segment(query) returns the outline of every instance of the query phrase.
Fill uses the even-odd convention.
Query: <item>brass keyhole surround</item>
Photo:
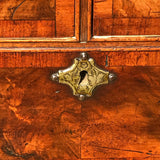
[[[80,58],[75,58],[72,66],[68,68],[63,70],[59,70],[58,73],[52,74],[52,80],[55,80],[61,83],[69,85],[72,89],[73,91],[73,95],[78,96],[80,100],[84,100],[86,98],[84,97],[88,97],[92,96],[92,93],[93,91],[98,85],[107,84],[111,81],[113,81],[116,77],[117,76],[113,73],[109,73],[109,71],[105,71],[97,67],[94,62],[93,58],[88,58],[88,56],[85,52],[81,53]]]

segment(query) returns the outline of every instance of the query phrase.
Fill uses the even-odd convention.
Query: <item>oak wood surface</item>
[[[51,73],[55,72],[59,68],[33,69],[0,69],[0,73],[1,77],[0,82],[0,130],[0,159],[5,160],[20,160],[24,159],[31,160],[71,159],[101,159],[124,160],[139,160],[143,159],[154,160],[158,160],[160,156],[159,148],[160,144],[159,136],[160,130],[159,120],[160,82],[160,67],[116,67],[108,69],[117,73],[118,79],[115,83],[108,85],[101,86],[97,88],[92,98],[90,98],[83,102],[78,101],[72,94],[71,90],[66,86],[52,82],[49,78]]]

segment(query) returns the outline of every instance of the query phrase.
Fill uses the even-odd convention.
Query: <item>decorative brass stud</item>
[[[92,96],[92,93],[94,89],[98,86],[103,84],[107,84],[112,81],[115,80],[116,76],[114,73],[109,73],[109,71],[105,71],[101,69],[98,68],[95,64],[93,58],[89,58],[87,54],[83,52],[83,53],[80,54],[80,58],[75,58],[72,66],[68,68],[63,70],[59,70],[58,73],[55,73],[51,75],[51,79],[60,83],[69,85],[72,89],[73,91],[73,95],[77,96],[80,99],[78,100],[83,100],[86,98],[84,97],[88,97]]]

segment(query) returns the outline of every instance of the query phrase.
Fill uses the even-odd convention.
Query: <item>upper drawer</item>
[[[71,37],[75,37],[75,29],[76,31],[75,20],[76,19],[75,15],[79,14],[79,4],[78,0],[24,0],[11,0],[5,1],[7,0],[1,0],[0,3],[0,37],[8,37],[17,37],[15,38],[22,37],[41,37],[54,38]]]
[[[115,37],[120,36],[118,37],[126,36],[131,38],[134,36],[136,36],[136,40],[138,40],[137,37],[142,38],[139,36],[145,35],[142,37],[151,37],[160,35],[160,1],[158,0],[143,0],[139,1],[133,0],[93,0],[93,36],[110,36]]]

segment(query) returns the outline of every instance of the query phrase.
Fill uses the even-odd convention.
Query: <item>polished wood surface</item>
[[[50,75],[53,71],[48,69],[2,69],[0,82],[1,86],[0,113],[0,159],[6,160],[19,159],[50,160],[56,158],[78,158],[80,155],[80,119],[81,106],[79,101],[75,101],[70,92],[65,90],[65,87],[59,85],[54,83],[49,79]]]
[[[0,37],[55,37],[71,37],[75,36],[75,12],[77,12],[75,9],[75,1],[77,4],[77,1],[71,0],[70,1],[64,0],[26,0],[22,1],[22,0],[13,1],[9,0],[10,1],[3,0],[1,1],[0,2]]]
[[[93,9],[93,35],[101,36],[108,35],[159,35],[160,33],[160,29],[159,31],[160,25],[160,2],[157,0],[143,0],[139,1],[131,0],[103,0],[105,1],[94,0]]]
[[[43,159],[47,160],[56,159],[105,159],[109,158],[115,160],[119,158],[123,158],[127,160],[138,160],[142,159],[157,160],[160,156],[159,148],[160,144],[159,137],[160,129],[159,125],[160,77],[160,67],[118,67],[116,68],[109,68],[109,70],[113,70],[118,74],[118,79],[115,83],[98,87],[93,97],[81,102],[73,96],[71,90],[68,86],[62,85],[52,82],[49,78],[51,73],[55,72],[58,69],[1,69],[0,72],[1,77],[0,82],[0,102],[0,159],[7,160],[27,159],[30,160],[39,160]]]
[[[55,19],[55,0],[19,0],[14,1],[12,0],[1,0],[0,3],[0,9],[1,7],[0,15],[0,19],[3,20],[7,20],[28,19],[32,20],[34,19],[38,20],[36,19]]]
[[[89,99],[82,104],[82,124],[81,122],[82,130],[81,140],[82,158],[122,158],[127,159],[127,157],[134,159],[133,157],[137,157],[138,160],[147,159],[156,160],[160,159],[160,154],[159,150],[160,145],[159,135],[160,131],[159,122],[160,109],[159,111],[160,87],[160,78],[159,71],[160,71],[158,67],[153,68],[141,67],[122,67],[112,69],[118,74],[118,80],[113,84],[107,86],[103,86],[95,91],[95,95],[93,99]]]
[[[48,50],[46,49],[42,51],[36,51],[38,52],[28,50],[21,52],[0,52],[0,68],[7,68],[5,67],[14,68],[20,68],[24,67],[26,68],[31,67],[35,68],[56,67],[60,67],[67,68],[72,65],[74,58],[79,57],[79,52],[61,52],[63,51],[58,52],[54,52],[54,50]],[[113,50],[109,51],[111,52],[99,52],[101,51],[88,52],[89,56],[95,59],[96,64],[104,68],[110,67],[127,66],[160,66],[160,52],[158,51],[143,51],[139,52],[129,51],[131,52],[125,51],[121,51],[113,52]]]
[[[160,103],[160,34],[160,25],[159,21],[160,17],[160,2],[156,0],[49,0],[7,0],[1,0],[0,3],[0,160],[58,160],[63,159],[104,160],[160,160],[160,128],[159,117],[160,113],[159,109]],[[108,69],[116,73],[118,77],[114,83],[98,87],[92,97],[82,102],[72,95],[71,89],[67,86],[52,82],[49,76],[54,72],[68,67],[72,64],[74,57],[79,57],[79,53],[84,51],[88,52],[90,57],[94,58],[97,65],[104,69]]]
[[[14,37],[16,38],[21,37],[54,37],[56,36],[55,32],[55,21],[53,20],[48,20],[50,21],[44,20],[39,20],[35,21],[27,20],[28,21],[22,20],[11,21],[5,20],[1,20],[0,23],[0,36],[1,38]]]
[[[160,1],[158,0],[140,0],[142,1],[132,0],[129,1],[125,0],[113,0],[113,17],[122,17],[131,18],[131,17],[135,18],[144,17],[148,18],[152,17],[156,18],[160,18]]]

